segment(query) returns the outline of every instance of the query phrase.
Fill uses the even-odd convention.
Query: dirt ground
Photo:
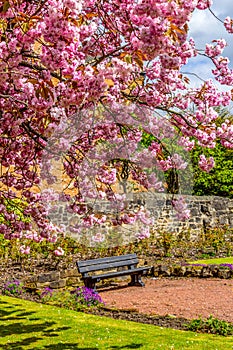
[[[217,279],[211,278],[207,279],[193,278],[166,278],[154,279],[144,278],[145,287],[128,287],[126,282],[104,289],[97,289],[102,298],[107,305],[119,309],[133,310],[144,314],[165,316],[170,315],[177,317],[183,317],[187,319],[191,319],[200,317],[205,318],[210,316],[233,323],[233,280]]]

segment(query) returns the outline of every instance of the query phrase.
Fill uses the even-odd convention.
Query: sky
[[[196,10],[193,14],[191,21],[189,25],[189,36],[194,38],[196,45],[197,49],[205,49],[205,44],[210,43],[214,39],[218,39],[223,38],[227,41],[228,45],[223,52],[222,56],[227,56],[230,60],[230,68],[233,68],[233,34],[228,34],[225,29],[224,25],[219,21],[207,10],[204,11]],[[188,64],[181,70],[187,72],[192,72],[198,75],[203,79],[207,79],[211,77],[211,71],[214,67],[213,63],[208,59],[202,56],[199,56],[190,60]],[[211,8],[215,15],[223,21],[228,16],[233,17],[233,0],[213,0],[213,4]],[[198,85],[202,82],[195,77],[188,75],[194,85]],[[220,88],[225,90],[226,88]]]

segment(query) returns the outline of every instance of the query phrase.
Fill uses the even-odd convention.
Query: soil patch
[[[131,309],[143,314],[150,315],[168,316],[180,318],[184,318],[189,320],[200,317],[207,318],[211,315],[215,318],[233,323],[233,279],[228,280],[213,278],[199,279],[201,278],[166,278],[152,279],[144,279],[145,287],[127,287],[126,283],[116,286],[98,290],[102,298],[107,306],[115,308],[119,310],[124,309]]]

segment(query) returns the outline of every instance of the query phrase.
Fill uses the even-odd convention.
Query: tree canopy
[[[156,170],[184,169],[186,164],[180,155],[167,150],[164,139],[174,140],[185,150],[190,150],[197,144],[202,147],[214,148],[217,140],[223,147],[232,148],[233,125],[227,118],[220,126],[215,123],[217,116],[216,107],[229,105],[232,99],[231,90],[219,90],[213,80],[230,87],[233,83],[233,72],[228,66],[229,60],[221,55],[226,45],[225,40],[216,38],[202,50],[196,48],[194,38],[188,39],[189,22],[194,9],[206,11],[211,7],[211,0],[148,0],[113,0],[1,0],[0,36],[0,162],[1,166],[0,181],[0,231],[6,239],[28,237],[36,240],[45,239],[53,241],[61,228],[50,222],[49,215],[52,203],[64,202],[78,219],[72,230],[79,233],[94,227],[113,227],[138,223],[137,237],[147,237],[152,220],[143,205],[133,210],[126,199],[127,186],[137,184],[144,190],[161,191],[164,183],[156,175]],[[199,87],[192,87],[187,76],[181,70],[188,60],[200,54],[208,57],[214,63],[213,79],[201,83]],[[180,219],[188,218],[189,211],[181,198],[172,202]],[[214,165],[214,158],[200,154],[199,167],[208,172]],[[155,139],[147,149],[140,147],[143,133],[151,134]],[[109,201],[109,212],[96,208],[96,202]],[[233,32],[232,20],[228,17],[222,20],[227,31]]]

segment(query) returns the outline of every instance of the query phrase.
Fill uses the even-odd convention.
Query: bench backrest
[[[101,270],[112,269],[125,266],[130,267],[128,268],[133,267],[137,265],[139,261],[136,254],[126,254],[128,255],[115,256],[96,259],[86,260],[77,262],[77,266],[80,273],[84,274],[90,272],[98,271]]]

